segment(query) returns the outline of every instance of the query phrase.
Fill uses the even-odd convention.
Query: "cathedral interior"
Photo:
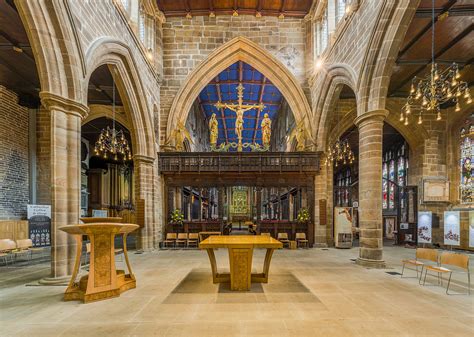
[[[474,107],[472,103],[474,46],[474,2],[465,0],[0,0],[0,336],[473,336],[474,311],[471,280],[474,255]]]

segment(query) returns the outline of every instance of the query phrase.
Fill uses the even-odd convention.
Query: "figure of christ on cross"
[[[238,140],[238,147],[237,149],[240,153],[242,150],[242,140],[243,122],[244,124],[243,116],[246,111],[253,109],[258,109],[263,110],[265,107],[263,103],[258,104],[246,105],[243,104],[243,92],[244,88],[241,82],[237,87],[238,100],[238,104],[233,104],[223,103],[219,101],[213,105],[219,109],[226,108],[236,113],[235,130]]]

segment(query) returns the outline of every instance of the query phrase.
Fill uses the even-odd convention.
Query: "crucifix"
[[[219,109],[226,108],[236,113],[235,132],[237,136],[238,140],[238,144],[237,151],[240,152],[242,151],[242,140],[243,122],[244,124],[243,118],[243,114],[247,111],[253,109],[258,109],[263,110],[265,107],[263,103],[258,104],[246,105],[243,104],[243,92],[244,88],[241,82],[237,87],[238,100],[238,104],[233,104],[223,103],[219,101],[213,105]]]

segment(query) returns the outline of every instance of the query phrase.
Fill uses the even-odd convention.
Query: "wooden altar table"
[[[129,233],[140,227],[135,224],[107,223],[91,223],[66,226],[59,228],[63,231],[74,236],[77,242],[76,257],[73,273],[64,297],[65,300],[83,300],[85,303],[119,296],[122,292],[136,287],[136,279],[132,272],[127,254],[126,239]],[[88,235],[91,245],[89,274],[84,276],[76,283],[76,278],[79,271],[82,252],[82,235]],[[124,270],[116,270],[115,263],[115,252],[114,239],[115,235],[122,235],[123,239],[123,252],[128,271],[127,275]]]
[[[210,260],[211,267],[213,278],[213,283],[228,282],[230,279],[231,290],[239,291],[250,290],[251,282],[263,283],[267,283],[271,258],[274,250],[282,247],[282,243],[272,237],[266,236],[244,235],[234,236],[211,236],[199,244],[200,249],[206,249]],[[214,252],[215,248],[227,248],[229,253],[230,269],[230,273],[217,273],[217,265]],[[267,248],[264,262],[263,273],[251,274],[253,251],[254,248]]]

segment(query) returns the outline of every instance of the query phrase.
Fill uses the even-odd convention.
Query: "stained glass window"
[[[387,209],[388,207],[388,180],[387,182],[388,176],[388,167],[386,162],[384,162],[383,165],[383,172],[382,170],[383,176],[383,209]]]
[[[467,125],[460,129],[460,169],[461,173],[460,182],[460,197],[461,203],[472,203],[473,193],[472,177],[474,172],[474,167],[472,164],[472,159],[474,156],[474,125]]]
[[[346,8],[347,2],[347,0],[337,0],[336,5],[336,21],[339,22],[344,16]]]

